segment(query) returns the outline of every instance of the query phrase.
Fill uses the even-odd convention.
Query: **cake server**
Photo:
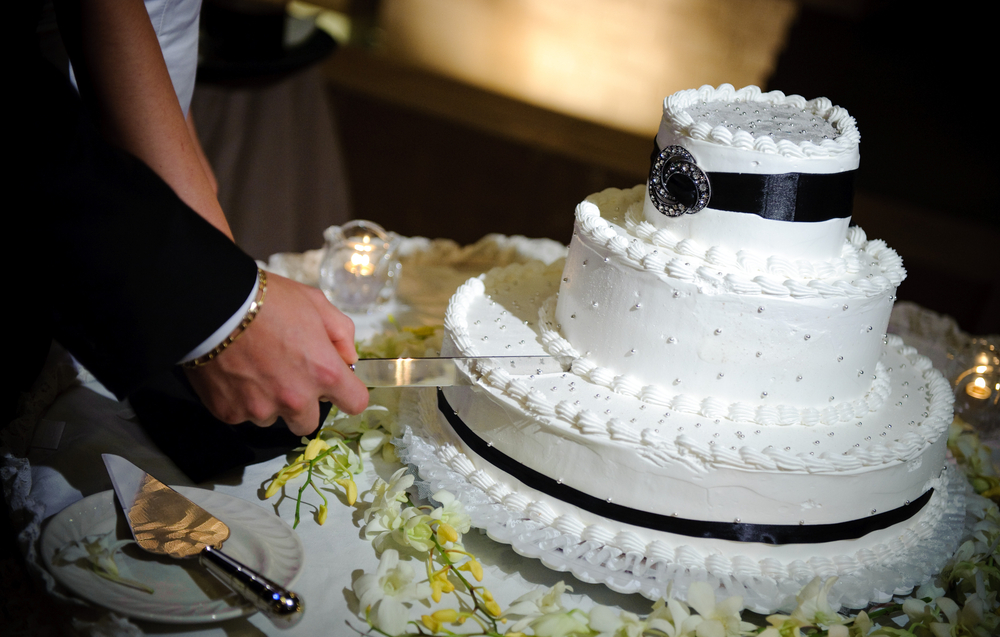
[[[200,564],[279,626],[288,626],[297,623],[304,611],[303,601],[294,593],[287,590],[223,553],[221,549],[223,542],[229,538],[230,531],[227,525],[185,497],[122,457],[111,454],[101,454],[133,536],[139,546],[149,552],[177,558],[197,557]]]
[[[503,369],[513,375],[529,375],[568,372],[568,365],[556,357],[541,355],[542,356],[472,357],[439,357],[383,359],[377,358],[361,359],[351,366],[356,375],[369,387],[412,387],[469,385],[468,372],[461,368],[476,369],[481,374],[490,369]]]

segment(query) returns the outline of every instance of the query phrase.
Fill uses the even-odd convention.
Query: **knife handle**
[[[199,554],[199,562],[234,591],[238,593],[279,627],[295,625],[304,613],[304,603],[296,594],[280,586],[220,551],[208,546]]]

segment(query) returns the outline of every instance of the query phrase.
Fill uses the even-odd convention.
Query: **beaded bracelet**
[[[194,368],[201,367],[211,362],[240,337],[261,310],[267,290],[267,280],[265,271],[258,267],[258,276],[259,282],[256,296],[240,323],[228,337],[211,351],[195,359],[182,363],[183,368]]]

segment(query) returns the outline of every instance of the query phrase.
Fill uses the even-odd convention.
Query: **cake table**
[[[43,582],[52,604],[74,617],[82,634],[262,635],[352,634],[348,624],[363,632],[366,626],[351,584],[364,571],[373,573],[379,562],[375,551],[361,533],[362,520],[355,509],[332,502],[326,524],[320,527],[306,514],[295,532],[305,551],[288,568],[299,571],[292,588],[304,597],[308,609],[302,622],[290,630],[279,630],[258,614],[205,624],[204,618],[168,618],[171,623],[139,621],[111,615],[101,606],[87,602],[51,575],[45,564],[43,537],[62,522],[56,515],[112,488],[99,455],[109,453],[121,454],[170,485],[194,486],[148,438],[128,404],[116,401],[85,369],[80,368],[56,345],[35,392],[31,395],[26,415],[5,430],[2,475],[21,550],[33,575]],[[495,266],[538,259],[549,263],[565,255],[565,246],[552,241],[490,235],[473,246],[460,247],[451,242],[416,238],[404,240],[400,250],[404,270],[395,302],[377,312],[355,318],[359,340],[389,328],[388,315],[402,325],[440,325],[448,299],[462,282]],[[651,603],[640,595],[622,595],[597,584],[587,584],[547,567],[473,531],[464,536],[464,545],[483,563],[486,583],[502,608],[526,592],[565,580],[574,590],[567,606],[586,609],[597,603],[645,615]],[[286,461],[281,456],[196,486],[211,491],[214,497],[236,499],[238,508],[260,507],[260,516],[277,516],[290,524],[294,514],[294,500],[262,499],[264,486]],[[946,369],[948,348],[964,337],[953,322],[911,304],[899,303],[889,329],[906,334],[939,368]],[[314,252],[274,255],[266,268],[315,286],[321,252]],[[356,480],[361,493],[379,476],[387,479],[398,466],[373,460]],[[186,610],[168,607],[157,612],[183,614]]]

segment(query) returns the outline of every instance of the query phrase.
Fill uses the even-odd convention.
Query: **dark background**
[[[803,4],[767,87],[812,98],[823,94],[857,118],[863,144],[853,220],[872,238],[882,238],[902,255],[909,276],[899,289],[898,297],[954,317],[963,329],[974,334],[1000,333],[1000,288],[997,278],[1000,225],[991,192],[996,188],[991,78],[995,55],[987,49],[987,19],[964,7],[923,10],[910,1],[814,1]],[[403,68],[348,48],[337,52],[325,66],[346,163],[354,216],[375,220],[402,234],[452,238],[461,243],[471,243],[490,231],[569,241],[575,205],[587,195],[608,187],[626,187],[645,181],[650,140],[525,104],[417,70]]]

